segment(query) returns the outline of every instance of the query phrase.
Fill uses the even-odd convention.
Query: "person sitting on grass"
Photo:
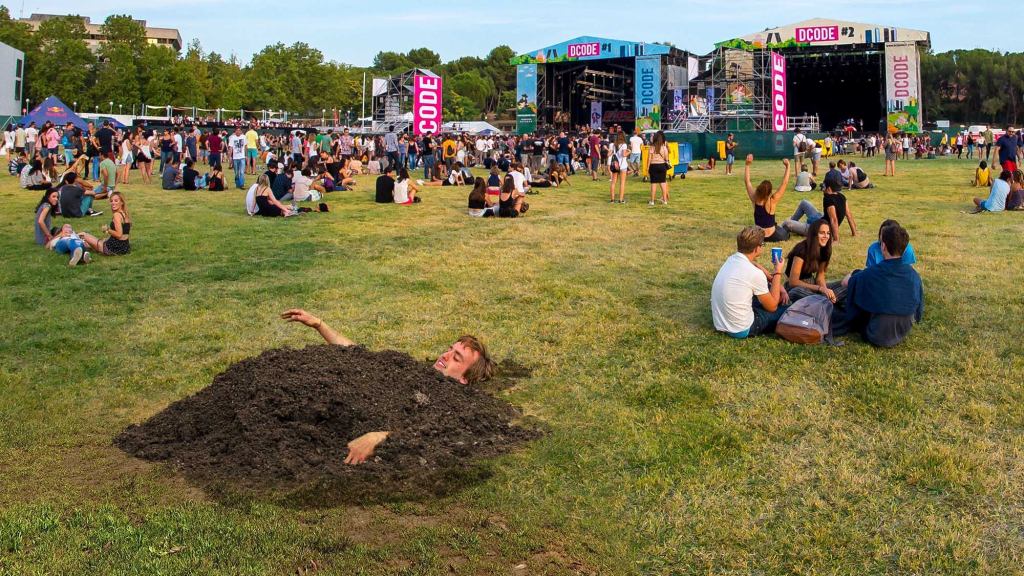
[[[11,154],[11,158],[9,162],[8,169],[10,175],[20,177],[21,173],[29,163],[27,154],[23,151],[20,151],[17,155]]]
[[[294,186],[293,181],[294,169],[295,163],[290,163],[283,168],[270,183],[273,195],[275,199],[282,202],[289,201],[293,198],[293,192]]]
[[[754,160],[753,154],[747,154],[745,163],[744,178],[746,191],[753,206],[754,216],[754,223],[763,230],[766,242],[775,242],[787,240],[790,232],[782,226],[777,225],[775,215],[777,205],[786,192],[790,175],[790,165],[788,157],[782,160],[785,168],[781,186],[774,193],[772,182],[764,179],[755,189],[751,183],[750,174],[751,166]]]
[[[817,184],[812,175],[809,171],[806,164],[801,164],[799,173],[796,175],[795,191],[800,192],[807,192],[815,190],[817,188]]]
[[[209,174],[208,186],[208,190],[213,191],[225,191],[224,178],[224,174],[221,166],[218,162],[211,166],[211,170]]]
[[[465,385],[474,385],[492,378],[495,368],[495,364],[489,355],[486,346],[476,337],[469,335],[462,335],[433,363],[433,368],[445,376]],[[281,318],[289,322],[296,322],[315,329],[328,344],[343,346],[355,346],[353,341],[338,333],[319,318],[302,309],[291,309],[281,313]],[[349,442],[347,446],[349,451],[344,464],[360,464],[372,457],[376,448],[389,437],[390,431],[376,431],[367,433]]]
[[[395,181],[392,175],[393,167],[389,164],[383,170],[381,175],[377,177],[375,185],[375,202],[380,203],[390,203],[394,202],[394,195]]]
[[[96,216],[101,215],[102,211],[94,211],[91,207],[95,197],[94,191],[79,185],[77,173],[72,172],[65,175],[63,184],[58,191],[60,214],[66,218],[78,218],[86,216]]]
[[[806,238],[794,246],[786,257],[787,261],[785,273],[789,298],[793,302],[816,293],[824,295],[834,304],[842,302],[845,296],[845,288],[840,280],[830,283],[826,282],[826,274],[832,253],[832,240],[829,222],[822,218],[811,224]]]
[[[1010,191],[1010,186],[1011,172],[1007,170],[1002,170],[999,177],[992,184],[989,197],[984,200],[978,197],[972,198],[975,208],[971,213],[990,212],[997,212],[1005,210],[1006,201]]]
[[[497,215],[497,203],[491,200],[491,198],[488,194],[488,183],[481,177],[477,177],[474,182],[474,186],[469,195],[468,200],[468,215],[475,217],[488,217]]]
[[[194,191],[206,188],[207,182],[207,176],[200,176],[198,171],[194,169],[194,160],[188,157],[184,163],[184,167],[182,170],[182,188],[185,190]]]
[[[43,246],[47,245],[52,238],[51,230],[52,226],[52,216],[59,214],[59,195],[57,189],[45,191],[35,210],[35,218],[34,235],[36,244]]]
[[[101,153],[101,159],[99,165],[99,181],[94,190],[97,199],[105,199],[115,191],[117,182],[117,167],[115,161],[115,153],[112,149]]]
[[[781,261],[775,264],[774,271],[769,271],[755,262],[764,251],[764,230],[758,226],[748,226],[737,235],[737,252],[730,256],[720,269],[713,283],[711,297],[711,311],[715,329],[737,339],[741,339],[774,332],[778,320],[788,306],[789,298],[783,287],[783,273],[785,262]]]
[[[265,174],[262,174],[247,194],[247,210],[250,215],[257,215],[267,217],[286,217],[292,215],[290,209],[285,207],[275,196],[273,191]]]
[[[24,189],[37,191],[42,190],[47,190],[51,188],[52,182],[46,173],[43,169],[43,161],[37,158],[24,167],[20,174],[20,186]]]
[[[881,250],[881,243],[882,231],[889,226],[899,226],[898,222],[891,219],[887,219],[882,222],[879,228],[878,237],[879,239],[873,243],[868,247],[865,264],[865,268],[881,263],[886,259]],[[902,255],[902,262],[909,265],[916,264],[916,255],[911,244],[908,243]]]
[[[118,256],[130,253],[130,235],[132,223],[126,207],[123,195],[119,192],[113,192],[110,196],[110,204],[112,212],[112,220],[109,227],[104,225],[101,230],[108,236],[101,240],[89,234],[83,233],[82,238],[88,247],[101,254],[108,256]]]
[[[840,180],[830,173],[826,177],[822,187],[824,214],[818,211],[810,202],[805,199],[801,201],[792,217],[783,222],[783,227],[794,234],[806,236],[811,225],[819,219],[826,218],[830,225],[830,230],[833,242],[839,242],[839,228],[845,219],[848,223],[853,237],[857,235],[856,223],[848,204],[845,195],[840,191],[842,187]],[[806,223],[799,222],[806,215]]]
[[[60,254],[69,254],[68,266],[75,266],[80,262],[87,263],[91,262],[91,256],[85,249],[85,243],[79,235],[75,233],[70,224],[65,224],[59,228],[53,228],[50,232],[51,239],[46,245],[48,249]]]
[[[499,195],[499,209],[498,216],[505,218],[514,218],[519,216],[527,211],[530,206],[524,201],[525,195],[517,189],[514,178],[510,174],[505,176]]]
[[[168,159],[168,161],[161,176],[161,186],[163,190],[177,190],[183,188],[183,177],[179,168],[179,161],[173,156]]]
[[[1010,184],[1010,191],[1008,194],[1005,206],[1006,210],[1024,210],[1024,171],[1018,169],[1013,172]]]
[[[443,181],[443,186],[462,186],[466,184],[464,176],[461,169],[461,163],[456,162],[448,174],[448,177]]]
[[[982,159],[975,171],[975,175],[972,184],[975,187],[990,187],[992,184],[991,170],[988,166],[986,161]]]
[[[415,183],[411,182],[407,167],[401,167],[399,170],[399,175],[393,186],[393,193],[394,203],[401,205],[410,205],[421,202],[421,198],[418,196],[419,190]]]
[[[909,242],[909,235],[903,227],[897,224],[884,227],[881,232],[880,246],[884,258],[883,262],[852,273],[844,280],[847,290],[845,309],[834,309],[831,326],[834,335],[839,336],[851,332],[859,332],[866,341],[878,347],[892,347],[902,342],[910,332],[914,323],[920,322],[923,316],[923,287],[920,277],[913,267],[903,262],[902,257]]]
[[[875,186],[870,180],[864,171],[851,161],[849,164],[846,176],[848,183],[848,188],[853,189],[866,189],[875,188]],[[840,160],[840,164],[844,163]]]

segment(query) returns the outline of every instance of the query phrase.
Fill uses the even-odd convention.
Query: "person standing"
[[[639,176],[640,168],[640,163],[642,155],[642,149],[644,142],[638,131],[635,131],[633,135],[629,138],[629,148],[628,167],[634,176]]]
[[[664,132],[659,130],[653,137],[646,163],[645,170],[649,177],[650,185],[650,197],[649,206],[654,206],[656,189],[660,186],[661,190],[661,204],[668,205],[669,193],[667,181],[667,174],[670,167],[669,162],[669,151]]]
[[[589,159],[592,181],[597,181],[598,170],[601,163],[601,139],[599,130],[594,130],[588,137],[586,145],[589,149]]]
[[[435,174],[434,169],[435,158],[434,153],[434,145],[432,136],[432,132],[427,132],[422,138],[420,147],[424,168],[424,179],[428,182],[434,179]]]
[[[39,133],[35,122],[30,122],[29,126],[25,130],[25,146],[30,160],[33,158],[36,151],[36,145]]]
[[[235,184],[237,189],[244,189],[245,179],[246,143],[246,139],[242,132],[241,127],[236,127],[233,135],[228,138],[228,148],[232,156],[232,162],[235,178]]]
[[[626,203],[625,194],[626,179],[629,169],[628,159],[630,152],[623,132],[617,134],[614,146],[612,151],[609,155],[609,171],[611,172],[610,189],[610,202],[615,203],[616,187],[618,184],[619,190],[618,203],[622,204]]]
[[[1004,135],[1000,137],[997,143],[997,151],[999,163],[1002,169],[1011,173],[1017,170],[1017,160],[1019,145],[1019,140],[1013,127],[1009,127]]]
[[[223,141],[218,131],[214,128],[206,139],[206,148],[208,151],[208,159],[210,166],[219,165],[221,164],[221,155],[223,147]]]
[[[394,170],[398,170],[401,164],[400,160],[398,139],[394,131],[394,126],[391,126],[385,135],[384,140],[384,147],[389,166]]]
[[[259,152],[259,135],[255,128],[250,125],[249,129],[245,133],[246,154],[245,155],[245,174],[256,175],[257,171],[256,165]]]
[[[725,142],[726,160],[726,175],[733,175],[733,167],[735,160],[735,150],[738,144],[736,141],[733,133],[729,133]]]
[[[797,127],[794,132],[794,136],[792,141],[793,147],[793,154],[795,161],[795,165],[797,166],[801,165],[808,146],[807,137],[802,132],[801,128]]]
[[[886,138],[884,145],[885,163],[885,171],[884,176],[895,176],[895,165],[899,146],[893,136],[890,133]]]

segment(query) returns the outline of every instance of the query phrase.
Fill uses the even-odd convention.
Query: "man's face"
[[[446,376],[450,377],[457,380],[462,383],[466,383],[464,376],[467,369],[475,363],[479,357],[479,353],[467,347],[461,342],[457,341],[451,345],[449,349],[437,359],[433,367]]]

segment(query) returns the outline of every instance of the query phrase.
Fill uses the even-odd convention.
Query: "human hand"
[[[289,309],[281,314],[281,318],[289,322],[298,322],[307,326],[317,328],[322,324],[322,320],[302,309]]]
[[[780,293],[780,304],[783,305],[788,305],[790,302],[790,298],[787,291],[784,288]]]
[[[753,154],[748,154],[746,157],[745,164],[749,166],[750,165],[751,165],[754,159],[754,158]]]
[[[774,270],[776,274],[781,274],[784,272],[785,268],[785,259],[780,259],[780,261],[775,263]]]
[[[827,297],[832,303],[836,303],[836,297],[834,292],[825,285],[821,285],[819,288],[819,292],[823,295]]]
[[[384,431],[369,432],[349,442],[347,445],[349,452],[344,462],[345,464],[356,465],[363,463],[372,456],[376,447],[387,438],[389,433]]]
[[[782,163],[783,161],[784,166],[788,168],[790,165],[790,160],[787,158],[783,158]]]

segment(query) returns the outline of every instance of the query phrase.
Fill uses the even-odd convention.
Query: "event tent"
[[[50,96],[34,108],[26,115],[22,117],[21,122],[26,126],[31,122],[35,122],[38,126],[42,126],[46,121],[50,121],[59,126],[63,126],[70,122],[75,126],[81,129],[87,129],[87,123],[55,96]]]
[[[444,123],[442,129],[446,132],[453,132],[466,133],[476,135],[502,135],[502,131],[489,123],[484,121],[455,121]]]

